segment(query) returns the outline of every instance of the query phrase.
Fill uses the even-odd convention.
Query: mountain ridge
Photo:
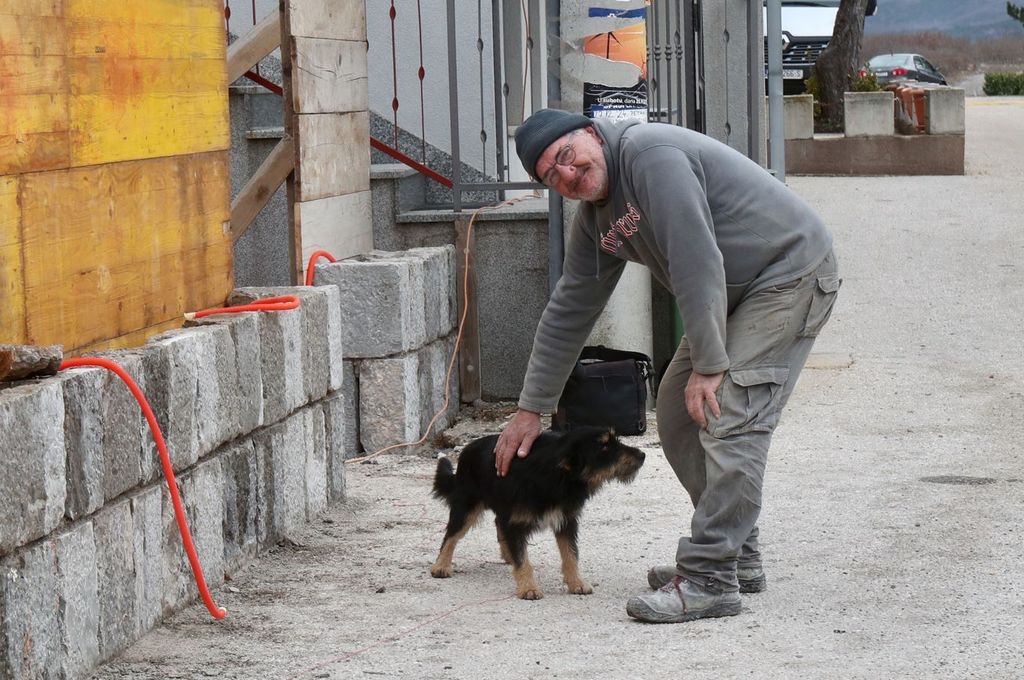
[[[879,0],[876,15],[867,17],[865,21],[865,36],[900,33],[938,32],[968,38],[984,38],[1017,34],[1024,40],[1024,26],[1006,14],[1006,0],[974,0],[967,2],[960,0]]]

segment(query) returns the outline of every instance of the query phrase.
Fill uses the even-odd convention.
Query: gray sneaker
[[[672,580],[657,590],[634,596],[627,601],[626,610],[628,615],[641,621],[653,623],[675,623],[710,617],[732,616],[741,613],[741,600],[738,592],[723,592],[702,587],[676,575]]]
[[[761,566],[751,568],[738,568],[737,575],[739,586],[739,592],[745,594],[762,592],[767,589],[766,577]],[[676,565],[659,565],[651,568],[648,573],[648,583],[653,590],[657,590],[672,580],[677,574]]]

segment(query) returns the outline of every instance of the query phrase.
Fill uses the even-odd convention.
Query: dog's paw
[[[526,588],[517,592],[517,597],[526,600],[537,600],[541,599],[545,596],[539,587],[529,587],[531,588]]]
[[[434,564],[430,570],[430,574],[435,578],[448,578],[452,576],[453,571],[451,565],[443,566]]]
[[[594,591],[592,586],[587,582],[582,579],[576,582],[567,584],[567,588],[571,594],[584,595],[588,595],[593,594]]]

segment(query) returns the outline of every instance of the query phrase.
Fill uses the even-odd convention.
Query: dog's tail
[[[455,489],[455,475],[454,468],[450,459],[443,454],[439,454],[437,467],[434,480],[432,495],[436,498],[443,500],[448,500],[451,496]]]

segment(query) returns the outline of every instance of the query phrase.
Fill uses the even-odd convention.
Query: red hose
[[[128,373],[120,366],[111,360],[100,358],[74,358],[65,360],[61,365],[60,370],[78,367],[93,366],[105,368],[115,373],[127,386],[137,400],[148,423],[158,450],[173,505],[178,526],[182,539],[201,597],[211,615],[216,619],[223,619],[228,612],[215,604],[208,590],[186,520],[170,459],[161,430],[143,393]]]
[[[329,252],[322,250],[318,250],[313,253],[309,259],[306,271],[305,284],[307,286],[313,285],[313,280],[315,271],[314,266],[317,260],[322,257],[333,263],[337,261]]]
[[[247,312],[276,311],[284,311],[294,309],[301,305],[298,296],[287,295],[260,299],[247,304],[229,307],[215,308],[210,308],[196,312],[188,312],[183,315],[188,320],[197,319],[217,314],[223,314]]]

